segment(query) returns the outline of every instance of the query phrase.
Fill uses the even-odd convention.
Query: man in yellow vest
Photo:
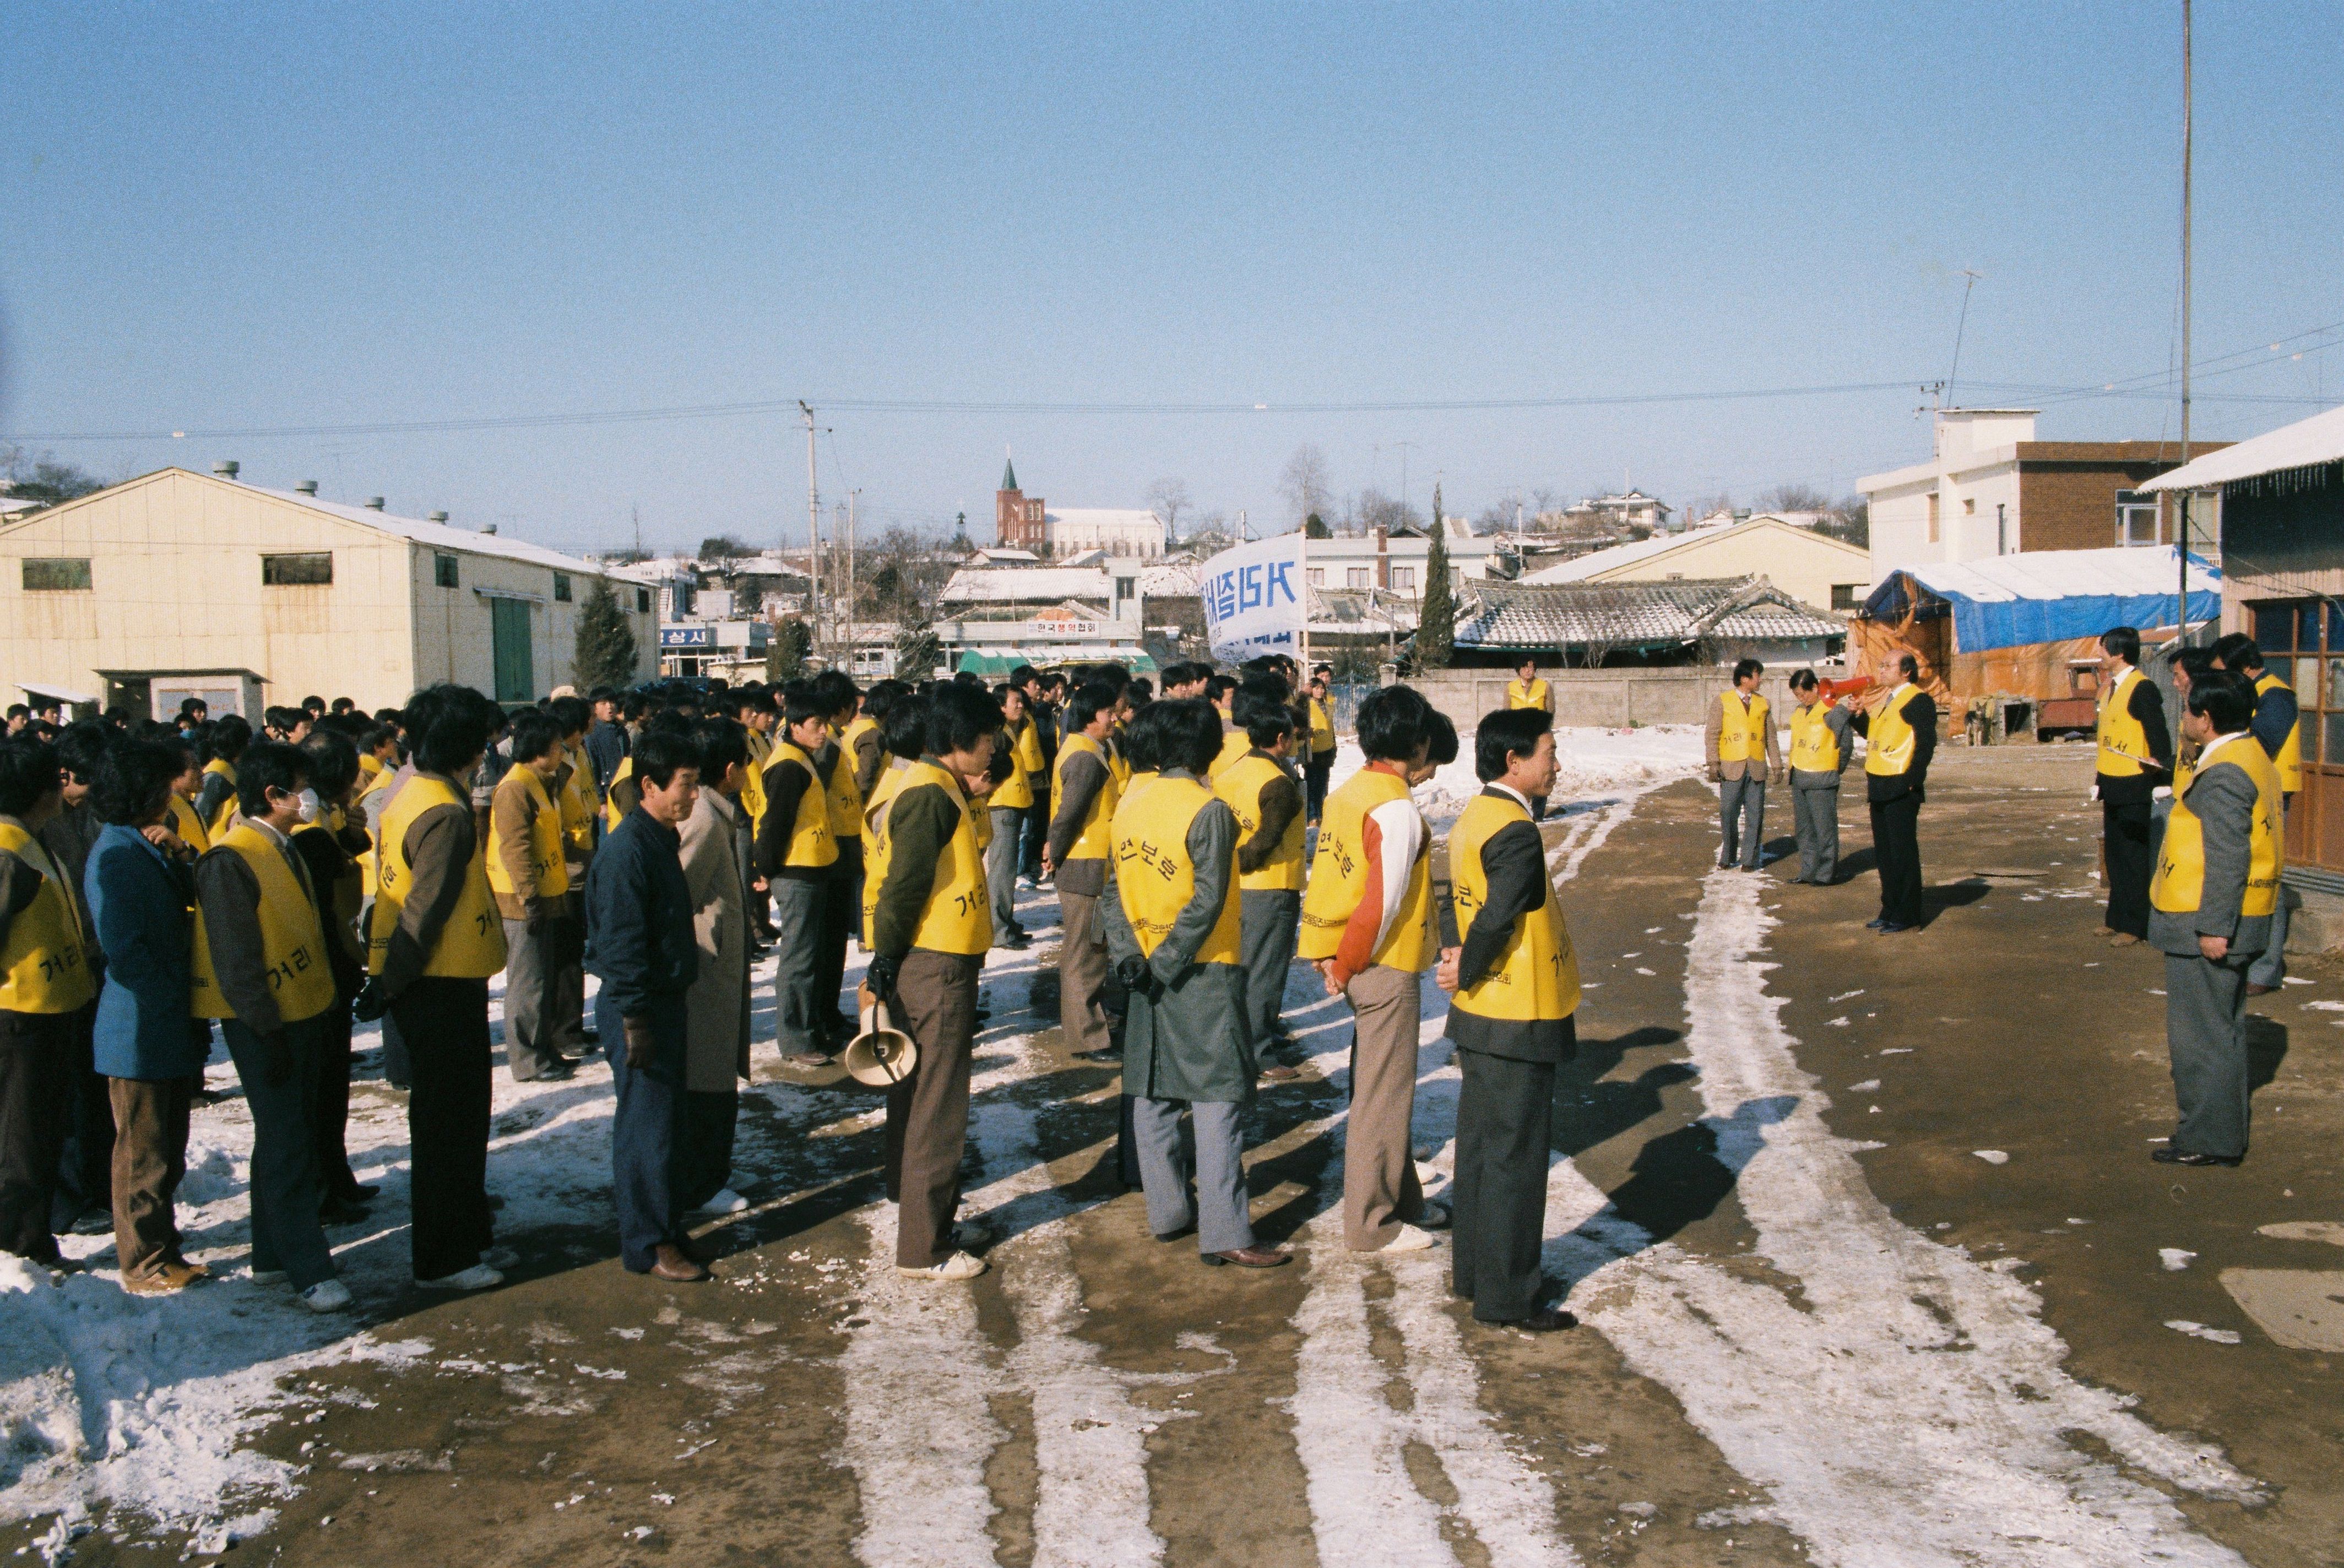
[[[591,763],[584,748],[584,737],[592,719],[584,699],[569,695],[554,698],[548,706],[560,730],[559,764],[551,793],[559,809],[569,886],[561,902],[552,995],[553,1020],[551,1047],[573,1060],[585,1055],[582,888],[597,837],[594,822],[599,809]]]
[[[995,689],[1005,716],[1005,730],[996,746],[994,771],[1002,775],[985,803],[991,832],[985,859],[996,946],[1020,952],[1030,946],[1030,937],[1015,917],[1015,905],[1021,833],[1034,799],[1034,778],[1026,770],[1028,757],[1038,763],[1038,741],[1028,742],[1032,725],[1024,691],[1013,683],[1003,683]]]
[[[562,764],[557,724],[549,714],[527,709],[513,718],[509,736],[511,764],[492,795],[487,875],[502,924],[506,944],[505,1036],[509,1071],[515,1082],[561,1081],[573,1077],[577,1064],[559,1049],[554,995],[570,883],[561,811],[551,792]]]
[[[777,937],[774,986],[777,1047],[790,1064],[811,1068],[826,1065],[832,1057],[826,1011],[815,988],[824,905],[831,895],[838,847],[814,757],[827,739],[828,713],[810,683],[792,682],[783,686],[783,736],[771,752],[763,782],[764,814],[756,830],[756,868],[768,885]]]
[[[2155,792],[2170,780],[2173,756],[2159,690],[2137,667],[2140,635],[2132,626],[2117,626],[2103,633],[2096,733],[2097,756],[2094,793],[2102,806],[2107,905],[2102,933],[2114,946],[2134,946],[2146,939],[2149,917],[2148,890],[2152,870],[2151,829]]]
[[[1756,658],[1743,658],[1733,666],[1732,689],[1722,693],[1707,721],[1704,744],[1711,781],[1720,785],[1722,839],[1719,867],[1755,873],[1762,862],[1765,789],[1770,774],[1779,776],[1782,764],[1776,731],[1767,699],[1758,692],[1763,666]]]
[[[235,808],[237,776],[237,760],[252,738],[251,723],[238,714],[229,713],[212,724],[206,739],[205,779],[196,802],[208,835],[215,840],[223,835],[231,823]]]
[[[315,1058],[325,1048],[325,1032],[338,993],[316,890],[289,835],[321,814],[318,795],[308,788],[309,760],[297,746],[262,741],[248,746],[238,760],[238,819],[197,865],[192,1007],[196,1016],[220,1019],[255,1128],[250,1182],[253,1280],[288,1284],[313,1311],[328,1311],[349,1306],[352,1295],[338,1280],[319,1219],[325,1192],[317,1162],[310,1108]]]
[[[1304,767],[1306,825],[1315,827],[1321,821],[1331,770],[1339,745],[1328,675],[1314,673],[1308,685],[1308,754]]]
[[[1554,696],[1550,683],[1539,674],[1540,664],[1536,653],[1525,654],[1517,666],[1515,679],[1507,684],[1507,711],[1536,710],[1546,713],[1551,722],[1555,713]],[[1546,798],[1542,794],[1532,798],[1531,807],[1533,819],[1542,819],[1546,812]]]
[[[2251,1085],[2244,1018],[2246,977],[2250,965],[2269,943],[2284,862],[2282,790],[2277,767],[2248,730],[2257,693],[2241,673],[2211,671],[2192,683],[2183,723],[2184,734],[2202,745],[2195,771],[2169,815],[2151,890],[2150,941],[2166,956],[2167,1035],[2179,1118],[2170,1141],[2151,1155],[2157,1161],[2190,1166],[2236,1166],[2248,1151]]]
[[[1099,903],[1107,891],[1111,822],[1121,794],[1106,754],[1118,703],[1113,687],[1089,683],[1076,689],[1066,705],[1067,731],[1056,757],[1053,816],[1045,850],[1044,871],[1054,878],[1063,915],[1059,962],[1062,1043],[1068,1053],[1088,1057],[1109,1053],[1112,1040],[1102,998],[1109,972]]]
[[[732,712],[743,728],[747,757],[738,803],[746,823],[746,835],[752,840],[764,814],[763,775],[774,748],[773,733],[780,721],[776,699],[761,686],[753,684],[737,692]],[[745,886],[751,938],[759,957],[774,938],[770,914],[770,891],[762,878],[753,875],[753,847],[750,862],[752,874]]]
[[[1296,952],[1305,874],[1302,792],[1291,774],[1295,739],[1292,712],[1281,703],[1250,691],[1240,693],[1235,707],[1251,745],[1248,753],[1221,770],[1213,792],[1232,809],[1241,836],[1237,851],[1247,1013],[1256,1052],[1263,1057],[1292,1050],[1296,1045],[1280,1022],[1288,970]],[[1293,1066],[1265,1066],[1264,1077],[1281,1081],[1298,1076]]]
[[[1791,676],[1790,688],[1798,703],[1791,716],[1792,746],[1789,765],[1800,865],[1794,883],[1827,887],[1835,882],[1839,853],[1838,805],[1841,779],[1854,751],[1848,713],[1840,704],[1822,700],[1820,683],[1813,670],[1802,670]]]
[[[820,958],[814,976],[814,1003],[832,1047],[841,1047],[857,1033],[858,1024],[841,1006],[846,948],[854,933],[864,873],[862,835],[864,804],[855,785],[856,769],[842,743],[847,726],[856,720],[862,694],[844,671],[829,670],[813,678],[813,689],[829,712],[829,733],[814,758],[825,795],[838,855],[826,887],[821,931]]]
[[[1917,929],[1925,921],[1924,884],[1917,837],[1917,817],[1936,740],[1937,711],[1933,696],[1917,685],[1917,659],[1906,652],[1893,655],[1896,683],[1869,713],[1853,715],[1850,727],[1867,736],[1866,772],[1867,797],[1880,885],[1881,912],[1866,927],[1884,935]]]
[[[54,1269],[62,1261],[50,1225],[71,1099],[76,1018],[98,995],[92,963],[61,871],[38,835],[62,804],[61,774],[53,746],[26,733],[0,744],[0,1249]]]
[[[2291,686],[2266,667],[2261,651],[2252,637],[2235,632],[2219,639],[2212,650],[2217,667],[2242,674],[2255,692],[2255,710],[2249,729],[2275,766],[2279,779],[2285,814],[2302,788],[2302,742],[2299,700]],[[2289,929],[2289,897],[2287,888],[2280,888],[2273,911],[2270,941],[2248,975],[2247,994],[2251,996],[2277,991],[2285,980],[2285,951]]]
[[[1346,1242],[1353,1250],[1420,1250],[1437,1245],[1430,1231],[1447,1226],[1448,1211],[1422,1198],[1409,1134],[1419,1049],[1422,973],[1437,960],[1430,875],[1430,835],[1409,794],[1409,774],[1428,764],[1436,717],[1423,695],[1399,684],[1372,693],[1359,709],[1357,731],[1367,764],[1329,796],[1304,898],[1299,954],[1319,969],[1328,994],[1345,996],[1355,1014],[1351,1096],[1346,1131],[1343,1214]]]
[[[1541,1268],[1556,1068],[1575,1056],[1575,1010],[1581,996],[1576,959],[1530,805],[1552,787],[1556,762],[1550,714],[1534,708],[1486,714],[1477,730],[1475,768],[1484,785],[1451,829],[1449,848],[1452,898],[1462,946],[1438,966],[1437,981],[1454,996],[1447,1026],[1463,1079],[1458,1104],[1453,1194],[1453,1290],[1473,1304],[1476,1320],[1540,1332],[1569,1328],[1576,1320],[1541,1298],[1548,1290]]]
[[[894,1023],[916,1042],[918,1057],[913,1072],[887,1092],[884,1138],[887,1191],[897,1203],[896,1270],[903,1276],[934,1281],[964,1280],[983,1272],[985,1264],[972,1252],[987,1239],[983,1227],[955,1223],[969,1104],[969,1082],[979,977],[992,939],[990,901],[963,781],[987,770],[1002,719],[998,704],[986,690],[954,683],[939,685],[925,703],[925,746],[888,805],[872,858],[874,950],[865,976],[873,996],[890,1004]]]
[[[1249,1219],[1242,1158],[1242,1110],[1253,1097],[1258,1064],[1248,1013],[1238,891],[1238,824],[1228,803],[1203,782],[1222,744],[1220,722],[1209,704],[1187,699],[1151,705],[1132,728],[1147,727],[1160,773],[1154,782],[1118,804],[1113,823],[1116,894],[1106,917],[1109,954],[1129,998],[1123,1074],[1131,1106],[1132,1137],[1153,1233],[1165,1241],[1195,1230],[1201,1259],[1207,1264],[1266,1270],[1289,1262],[1290,1251],[1258,1246]],[[1185,1108],[1195,1128],[1194,1199],[1178,1124]]]
[[[384,808],[378,837],[379,887],[369,921],[369,969],[373,977],[353,1007],[360,1022],[392,1014],[409,1057],[412,1269],[419,1286],[468,1291],[499,1285],[514,1255],[495,1247],[485,1179],[492,1101],[488,981],[505,965],[505,934],[487,878],[485,847],[471,807],[471,781],[486,755],[495,706],[469,688],[438,687],[415,694],[407,710],[414,771]]]

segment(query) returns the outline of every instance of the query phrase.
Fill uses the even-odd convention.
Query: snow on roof
[[[1192,560],[1154,561],[1143,567],[1138,576],[1139,591],[1147,598],[1196,596],[1200,593],[1201,564]]]
[[[1861,612],[1870,619],[1893,622],[1911,611],[1925,618],[1952,612],[1956,650],[1972,652],[2094,636],[2114,625],[2170,625],[2180,568],[2172,547],[2121,547],[2086,551],[2025,552],[1964,562],[1925,564],[1902,569],[1875,588]],[[2188,573],[2188,613],[2194,622],[2220,614],[2220,572],[2193,554]],[[1908,574],[1945,604],[1935,607],[1910,604],[1899,580]]]
[[[2177,565],[2171,547],[2119,547],[2081,551],[2022,552],[1961,562],[1927,563],[1903,569],[1936,593],[1989,602],[2114,595],[2171,594],[2177,586]],[[2191,591],[2218,590],[2220,572],[2192,557]]]
[[[2204,489],[2275,472],[2344,460],[2344,406],[2339,406],[2298,422],[2212,452],[2135,488],[2143,491],[2180,491]]]
[[[613,570],[514,538],[455,529],[448,525],[327,501],[302,492],[277,490],[222,477],[222,481],[377,531],[404,537],[419,544],[529,562],[565,572],[599,576],[615,576]]]
[[[965,568],[955,572],[939,596],[939,602],[1013,602],[1076,599],[1106,601],[1113,591],[1108,574],[1104,571],[1084,568],[1033,568],[1002,569]]]

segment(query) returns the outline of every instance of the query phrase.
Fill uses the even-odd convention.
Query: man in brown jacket
[[[508,1066],[515,1081],[561,1081],[573,1077],[577,1064],[559,1050],[555,990],[566,940],[570,884],[558,805],[552,793],[563,765],[558,724],[550,715],[530,709],[515,715],[510,735],[510,766],[496,787],[490,804],[489,879],[506,936],[505,1035]]]
[[[1705,726],[1704,749],[1711,781],[1720,785],[1722,839],[1719,867],[1755,872],[1762,861],[1765,787],[1770,776],[1781,779],[1783,764],[1775,724],[1766,698],[1758,692],[1763,666],[1758,659],[1743,658],[1733,666],[1733,683],[1712,708]]]

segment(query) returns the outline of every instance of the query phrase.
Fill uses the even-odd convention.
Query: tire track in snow
[[[2260,1490],[2209,1447],[2165,1436],[2128,1411],[2129,1400],[2076,1382],[2032,1290],[1900,1224],[1871,1191],[1850,1148],[1823,1123],[1825,1098],[1795,1060],[1755,954],[1773,923],[1758,906],[1762,884],[1735,873],[1709,875],[1688,956],[1688,1045],[1722,1161],[1740,1172],[1737,1191],[1766,1262],[1800,1282],[1804,1310],[1776,1289],[1740,1278],[1672,1244],[1640,1249],[1640,1232],[1599,1207],[1601,1196],[1558,1169],[1555,1197],[1589,1218],[1549,1243],[1550,1265],[1592,1277],[1580,1291],[1581,1315],[1613,1341],[1636,1371],[1666,1387],[1737,1471],[1772,1492],[1770,1516],[1803,1538],[1819,1562],[1869,1568],[1948,1564],[2099,1565],[2122,1561],[2234,1565],[2237,1554],[2195,1533],[2167,1494],[2077,1448],[2068,1434],[2088,1434],[2132,1468],[2202,1496],[2253,1502]]]

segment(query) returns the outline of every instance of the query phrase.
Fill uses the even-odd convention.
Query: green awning
[[[954,670],[985,676],[1006,678],[1019,665],[1029,664],[1040,670],[1062,669],[1074,663],[1091,663],[1110,662],[1122,665],[1134,675],[1154,675],[1159,671],[1157,663],[1144,651],[1134,650],[1116,653],[1106,660],[1053,660],[1020,654],[997,654],[967,649],[956,660]]]

